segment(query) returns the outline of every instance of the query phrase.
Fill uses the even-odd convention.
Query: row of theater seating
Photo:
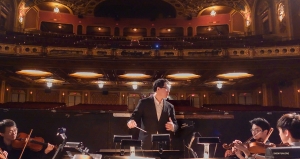
[[[66,107],[65,103],[51,102],[26,102],[22,103],[14,102],[9,102],[7,103],[0,104],[0,109],[34,109],[47,110],[51,110],[56,109],[54,110],[72,111],[76,110],[93,111],[120,111],[124,112],[127,111],[128,113],[128,106],[126,105],[118,105],[96,104],[80,104],[73,106]],[[174,103],[174,104],[177,102],[178,105],[175,105],[174,106],[176,112],[189,112],[196,113],[207,112],[242,111],[300,111],[300,108],[283,107],[275,106],[270,106],[250,105],[228,104],[206,104],[199,108],[191,106],[187,101],[180,102],[176,101]],[[182,105],[184,104],[189,104],[187,105]]]
[[[202,108],[210,110],[219,111],[300,111],[300,108],[287,107],[273,106],[267,106],[253,105],[249,105],[231,104],[204,104],[202,107]]]
[[[160,49],[169,49],[174,48],[179,49],[189,49],[212,48],[244,47],[272,46],[283,45],[295,45],[300,43],[298,39],[295,40],[283,41],[280,39],[271,38],[267,39],[263,39],[262,36],[231,37],[230,36],[210,37],[201,36],[201,37],[171,37],[166,38],[162,37],[148,37],[144,39],[139,39],[139,46],[131,46],[130,43],[132,42],[124,37],[100,37],[77,35],[65,35],[53,34],[55,35],[47,34],[30,34],[10,33],[0,37],[0,42],[7,43],[25,45],[55,46],[66,47],[74,47],[93,48],[95,47],[128,49],[133,48],[148,49],[155,48],[154,46],[158,44]]]
[[[5,108],[14,109],[51,109],[67,107],[65,103],[53,102],[26,102],[22,103],[18,102],[9,102],[1,104],[0,103],[0,108],[2,108],[7,109]]]

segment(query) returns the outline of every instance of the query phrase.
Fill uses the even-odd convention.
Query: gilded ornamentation
[[[200,0],[202,1],[196,0],[163,0],[171,4],[176,9],[177,13],[177,17],[182,17],[191,16],[196,17],[200,11],[208,7],[217,5],[230,7],[238,11],[243,12],[246,10],[250,11],[249,10],[247,3],[252,4],[253,4],[253,0],[246,0],[249,2],[245,2],[245,0]],[[104,2],[106,0],[62,0],[58,2],[64,5],[65,5],[71,9],[72,9],[73,13],[77,15],[93,15],[94,13],[94,8],[100,3]],[[24,1],[27,5],[28,6],[32,7],[32,6],[40,4],[44,2],[49,2],[49,0],[24,0]],[[56,2],[58,1],[51,0],[51,1]]]

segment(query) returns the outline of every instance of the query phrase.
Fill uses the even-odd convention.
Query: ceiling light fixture
[[[103,77],[103,74],[100,74],[92,72],[78,72],[68,75],[74,77],[79,78],[99,78]]]
[[[47,82],[47,87],[50,88],[52,87],[53,83],[50,81]]]
[[[133,84],[132,87],[135,91],[137,88],[137,84]]]
[[[98,83],[99,88],[103,88],[104,87],[104,83],[106,82],[100,81]]]
[[[175,79],[180,80],[193,79],[198,78],[201,76],[196,74],[190,73],[179,73],[175,74],[167,75],[167,78]]]
[[[210,15],[214,17],[215,15],[216,17],[216,12],[213,7],[212,10],[210,13]]]
[[[120,75],[119,76],[120,78],[135,79],[144,79],[149,78],[152,76],[140,73],[126,73],[128,74]]]
[[[43,77],[47,76],[51,76],[53,74],[50,72],[43,71],[41,70],[19,70],[21,71],[17,71],[16,73],[21,75],[30,76],[40,77],[45,76]]]
[[[59,9],[56,5],[53,11],[55,12],[53,13],[59,13],[60,10]]]
[[[232,85],[236,82],[226,81],[221,81],[217,80],[219,81],[213,81],[204,83],[208,86],[215,86],[220,89],[224,86],[222,85]]]
[[[232,72],[234,73],[230,73],[220,74],[216,76],[219,78],[228,79],[230,80],[244,78],[248,78],[253,76],[253,74],[251,74],[243,72]]]
[[[221,89],[223,85],[220,81],[218,84],[217,82],[217,88]]]

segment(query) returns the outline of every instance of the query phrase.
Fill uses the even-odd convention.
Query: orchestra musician
[[[254,119],[249,121],[249,122],[251,125],[252,126],[250,130],[252,134],[254,140],[257,141],[263,141],[267,138],[269,131],[271,128],[270,124],[269,123],[266,119],[262,118],[254,118]],[[237,157],[242,156],[242,152],[238,149],[235,149],[233,146],[232,150],[228,150],[226,151],[224,156],[227,157],[236,155]],[[240,140],[236,140],[232,143],[239,143],[239,144],[244,146],[242,142]],[[266,144],[270,144],[270,143],[267,139]]]
[[[295,113],[291,113],[287,114],[284,114],[277,122],[277,126],[282,143],[285,144],[292,146],[300,146],[300,115]],[[241,156],[238,157],[241,159],[245,159],[243,158],[250,159],[265,159],[265,156],[260,155],[256,154],[251,154],[244,146],[239,143],[236,143],[235,145],[235,149],[244,153],[245,155],[245,157]]]
[[[40,151],[39,152],[35,152],[29,149],[30,148],[25,148],[25,150],[23,154],[22,153],[22,150],[18,149],[14,149],[13,145],[12,143],[16,140],[18,132],[17,126],[15,122],[13,120],[9,119],[5,119],[1,121],[0,122],[0,136],[1,134],[0,141],[0,148],[4,151],[8,153],[7,158],[8,159],[20,159],[18,158],[22,155],[22,159],[41,159],[46,158],[46,154],[53,150],[54,146],[53,145],[48,143],[46,147],[42,147],[44,148]]]
[[[142,128],[147,132],[140,131],[139,139],[143,141],[143,149],[151,149],[151,134],[166,134],[171,132],[175,132],[178,128],[177,119],[176,121],[174,106],[166,100],[169,94],[171,86],[167,79],[157,79],[153,84],[153,90],[155,93],[151,96],[147,98],[141,99],[140,98],[139,102],[126,125],[131,129],[137,127],[137,124],[142,124]]]

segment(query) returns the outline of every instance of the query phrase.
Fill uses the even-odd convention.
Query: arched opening
[[[24,27],[25,30],[37,30],[38,28],[37,20],[38,18],[38,12],[33,8],[31,8],[26,14],[25,18]]]
[[[120,36],[120,31],[119,27],[116,27],[114,30],[114,36]]]
[[[236,12],[234,13],[233,13],[231,18],[232,20],[232,33],[243,34],[244,34],[245,30],[245,22],[244,18],[240,12]]]
[[[156,29],[155,28],[151,28],[150,35],[150,36],[155,37],[156,35]]]
[[[77,28],[77,35],[82,35],[82,25],[78,25]]]
[[[6,30],[13,31],[14,27],[15,14],[16,6],[17,8],[16,4],[17,4],[16,0],[12,0],[1,3],[0,4],[0,8],[2,8],[2,11],[0,15],[0,30]]]
[[[193,28],[192,27],[188,27],[187,30],[187,36],[193,36]]]

